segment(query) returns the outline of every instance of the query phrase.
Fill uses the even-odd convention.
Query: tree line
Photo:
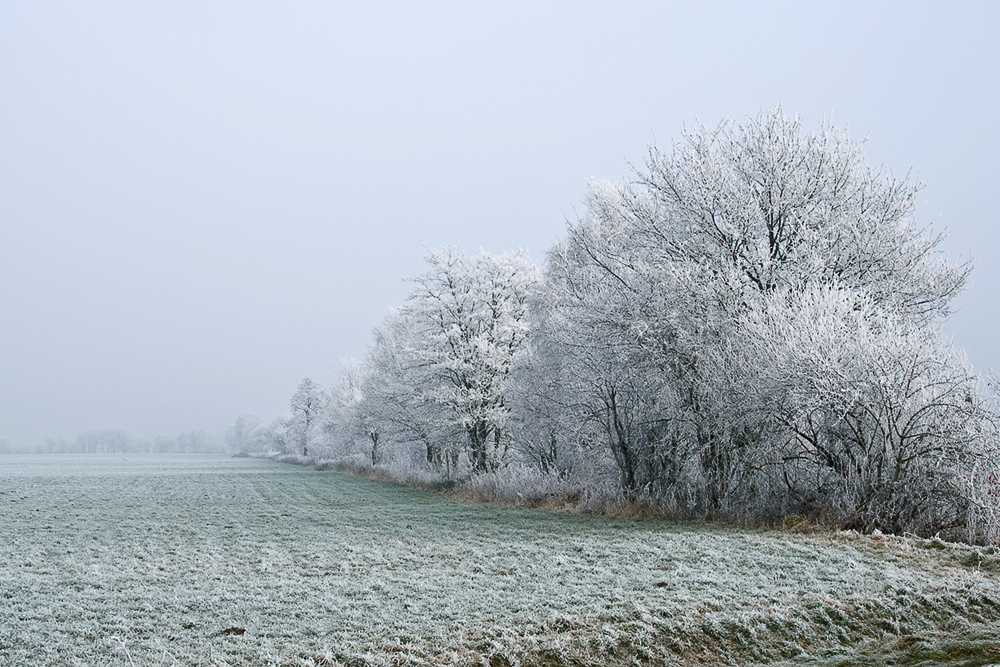
[[[377,327],[365,359],[345,361],[336,382],[327,388],[305,379],[292,398],[290,414],[265,423],[243,416],[228,432],[230,445],[249,451],[276,452],[383,468],[398,477],[417,473],[474,484],[503,479],[519,497],[539,488],[569,490],[581,504],[641,503],[674,516],[761,522],[795,514],[850,528],[994,542],[1000,537],[997,395],[942,333],[952,302],[969,281],[971,262],[950,263],[940,250],[941,235],[914,217],[919,184],[866,164],[862,145],[828,124],[809,134],[779,108],[746,119],[688,131],[665,152],[654,147],[627,182],[589,182],[585,211],[548,252],[541,269],[523,252],[467,255],[454,246],[431,252],[407,299]]]
[[[180,432],[176,437],[160,436],[152,438],[141,437],[124,428],[102,428],[87,430],[79,433],[72,439],[61,437],[57,438],[49,437],[41,444],[33,446],[16,446],[5,439],[0,439],[0,454],[29,453],[63,454],[70,453],[90,454],[145,453],[221,453],[227,451],[226,446],[217,435],[197,429]]]

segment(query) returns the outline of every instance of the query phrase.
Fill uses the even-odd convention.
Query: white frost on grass
[[[924,631],[962,630],[1000,617],[996,556],[969,548],[894,538],[869,539],[847,534],[822,536],[611,518],[479,505],[348,476],[253,459],[131,455],[64,459],[12,457],[0,464],[0,665],[134,665],[183,664],[279,665],[340,662],[466,664],[496,659],[513,665],[543,655],[555,665],[575,656],[602,663],[641,661],[760,661],[791,658],[799,653],[846,652],[855,644]],[[228,628],[245,628],[245,634],[224,634]]]

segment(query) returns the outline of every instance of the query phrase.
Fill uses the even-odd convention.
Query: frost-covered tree
[[[770,355],[745,352],[756,344],[747,321],[801,308],[798,296],[819,289],[835,301],[841,295],[916,340],[935,339],[934,325],[966,282],[969,266],[948,264],[937,250],[940,237],[914,221],[916,185],[866,165],[861,147],[830,126],[804,135],[799,122],[776,110],[749,119],[742,127],[730,122],[689,133],[667,153],[652,148],[644,169],[628,184],[591,183],[587,215],[568,227],[566,238],[551,251],[544,289],[553,311],[537,332],[560,358],[565,409],[593,426],[584,439],[601,447],[615,463],[625,496],[649,496],[672,507],[713,515],[733,515],[757,510],[748,506],[794,492],[775,483],[798,461],[782,453],[779,425],[799,418],[791,405],[774,399],[762,406],[740,363],[754,376],[770,371],[800,394],[815,394],[818,376],[792,375]],[[960,364],[943,349],[914,344],[929,364],[910,379],[884,372],[894,382],[934,386],[933,359],[939,360],[956,386],[967,386]],[[903,353],[872,339],[865,356],[897,370],[905,367]],[[870,438],[893,429],[873,418],[855,423]],[[808,347],[808,336],[797,341],[804,353],[821,356],[837,350]],[[899,507],[876,521],[886,527],[905,513]],[[852,376],[844,390],[860,391],[866,379]],[[916,448],[922,465],[933,455],[927,449]],[[818,485],[823,467],[817,463],[810,474]],[[850,415],[837,414],[838,428],[846,428]],[[778,338],[793,332],[771,330]],[[948,409],[959,422],[963,413]]]
[[[235,453],[240,452],[252,452],[253,436],[254,431],[260,426],[261,422],[260,418],[255,415],[248,414],[239,416],[236,420],[225,432],[224,439],[228,451]]]
[[[855,528],[947,534],[969,540],[967,528],[977,523],[980,509],[968,484],[976,469],[996,460],[997,414],[987,402],[979,380],[963,356],[946,342],[935,327],[917,326],[873,305],[869,298],[833,285],[771,295],[759,310],[746,312],[737,324],[738,337],[713,351],[707,364],[712,370],[714,398],[720,412],[731,415],[733,428],[759,427],[764,434],[745,455],[748,483],[756,488],[757,513],[790,512],[823,515]]]
[[[427,255],[428,270],[412,279],[414,287],[405,304],[393,313],[377,336],[371,360],[374,376],[382,378],[381,406],[374,407],[383,417],[427,443],[428,460],[439,463],[454,449],[448,445],[459,435],[474,471],[488,471],[502,464],[509,451],[508,402],[504,387],[515,356],[524,349],[528,333],[527,300],[539,274],[524,251],[496,256],[483,252],[468,258],[457,248],[447,248]]]
[[[307,378],[302,380],[297,390],[291,399],[291,413],[288,426],[290,440],[301,451],[303,456],[307,456],[311,446],[315,455],[319,453],[318,449],[322,448],[322,417],[327,407],[329,398],[325,389],[313,380]]]
[[[709,267],[736,290],[763,293],[782,287],[798,288],[807,283],[838,283],[847,288],[861,290],[880,306],[915,317],[947,314],[951,299],[964,287],[970,266],[945,263],[937,250],[941,237],[915,221],[915,203],[919,185],[866,164],[861,143],[850,141],[846,134],[826,124],[813,134],[803,134],[799,119],[786,117],[780,108],[749,118],[742,126],[728,121],[713,129],[701,126],[666,152],[654,148],[633,182],[623,185],[595,183],[591,187],[590,212],[606,223],[624,226],[649,260],[690,263]]]
[[[73,451],[88,453],[123,453],[143,451],[148,451],[148,444],[127,430],[119,428],[112,429],[93,429],[78,434],[73,447]]]
[[[579,444],[582,439],[579,417],[569,407],[574,395],[567,388],[568,375],[562,349],[551,344],[551,337],[544,332],[551,322],[546,315],[553,312],[543,300],[535,299],[532,316],[533,329],[526,350],[517,358],[505,387],[510,399],[512,438],[521,460],[533,466],[541,473],[584,474],[579,465],[582,461]]]
[[[261,424],[254,430],[252,435],[251,452],[266,454],[277,453],[293,453],[297,444],[290,436],[289,421],[288,416],[278,416],[268,422]]]
[[[374,339],[365,361],[366,370],[361,387],[361,399],[357,404],[357,411],[364,416],[367,426],[377,433],[381,443],[390,440],[397,444],[418,444],[423,450],[423,456],[427,466],[451,465],[456,450],[451,449],[455,428],[444,429],[436,407],[421,389],[429,384],[426,370],[414,362],[409,352],[411,348],[410,338],[414,333],[407,320],[398,309],[392,311],[374,332]]]
[[[373,467],[380,462],[383,439],[383,426],[377,412],[372,409],[372,402],[369,395],[373,388],[369,379],[372,374],[372,367],[364,362],[349,356],[341,361],[337,380],[331,388],[327,422],[327,431],[338,449],[336,453],[342,456],[353,454],[359,448],[363,450]]]
[[[217,436],[214,436],[200,429],[193,429],[195,430],[185,431],[180,433],[174,438],[172,451],[182,452],[201,453],[215,451],[220,451],[222,448]]]

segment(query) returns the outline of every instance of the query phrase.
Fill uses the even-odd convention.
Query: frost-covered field
[[[253,459],[128,455],[110,457],[0,457],[0,665],[237,665],[373,663],[488,664],[597,664],[792,661],[796,664],[843,663],[845,656],[891,650],[904,662],[949,656],[981,664],[1000,659],[996,620],[1000,617],[1000,558],[992,552],[916,540],[861,538],[850,534],[813,535],[598,517],[478,505],[344,475]]]

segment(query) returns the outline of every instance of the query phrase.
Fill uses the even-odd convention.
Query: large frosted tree
[[[867,526],[884,525],[924,511],[896,497],[886,498],[884,478],[877,493],[865,492],[859,478],[797,434],[819,392],[820,373],[794,372],[773,354],[752,354],[765,330],[751,323],[803,308],[806,293],[869,316],[844,320],[861,334],[872,330],[865,356],[885,369],[921,368],[917,378],[894,375],[892,381],[933,388],[936,377],[973,391],[956,357],[937,344],[936,326],[966,282],[969,266],[949,264],[938,250],[940,236],[915,221],[916,184],[866,164],[861,146],[830,126],[808,134],[779,108],[736,123],[690,131],[668,151],[652,149],[644,166],[628,183],[591,182],[587,212],[550,253],[545,288],[551,309],[538,331],[562,359],[563,387],[574,388],[566,409],[592,426],[583,437],[607,451],[619,470],[621,487],[627,496],[652,498],[688,511],[718,515],[790,510],[833,511],[833,501],[855,505],[835,509]],[[870,375],[845,375],[837,392],[854,394],[853,413],[837,412],[834,403],[824,404],[824,436],[849,457],[872,451],[870,441],[892,430],[876,406],[885,396]],[[772,351],[793,338],[803,359],[841,354],[824,346],[826,323],[787,318],[787,328],[767,328]],[[907,466],[926,472],[929,459],[945,451],[971,451],[969,442],[951,442],[961,429],[949,427],[935,436],[937,446],[911,449],[920,461]],[[903,409],[921,417],[931,414],[941,395],[930,389],[907,394]],[[748,378],[774,378],[767,397]],[[979,423],[984,413],[950,412],[954,418]],[[888,458],[866,454],[864,468]],[[892,337],[902,340],[893,357]]]

